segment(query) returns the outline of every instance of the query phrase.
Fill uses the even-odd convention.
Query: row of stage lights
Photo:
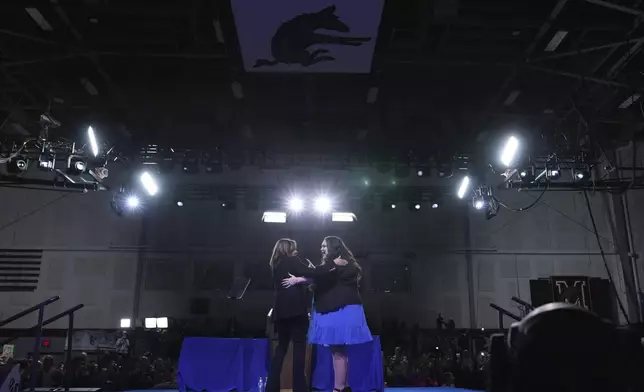
[[[517,176],[523,185],[534,184],[542,179],[547,183],[552,180],[558,180],[561,176],[561,168],[555,164],[550,167],[546,167],[539,171],[532,167],[528,169],[516,169],[518,153],[520,149],[520,140],[515,136],[508,136],[501,152],[499,160],[502,167],[505,171],[503,174],[507,181],[511,181],[513,176]],[[474,183],[474,179],[467,174],[460,181],[457,191],[457,198],[462,199],[471,196],[473,207],[478,210],[486,210],[489,218],[495,216],[498,210],[500,204],[497,199],[493,196],[491,187]],[[579,184],[583,184],[591,180],[591,175],[587,167],[576,168],[571,172],[573,180]]]

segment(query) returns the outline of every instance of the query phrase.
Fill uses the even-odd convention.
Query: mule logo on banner
[[[584,277],[552,277],[554,296],[555,300],[559,302],[564,302],[584,307],[591,310],[589,295],[588,278]]]
[[[358,0],[330,3],[326,0],[271,0],[233,0],[232,4],[245,70],[253,72],[299,72],[322,73],[369,73],[382,12],[384,0]]]

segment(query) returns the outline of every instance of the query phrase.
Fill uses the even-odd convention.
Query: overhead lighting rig
[[[32,137],[20,140],[0,140],[0,186],[24,187],[28,186],[37,188],[63,187],[69,190],[103,190],[107,188],[101,182],[108,177],[107,163],[114,150],[104,151],[97,131],[91,125],[86,129],[86,142],[79,148],[76,143],[60,138],[51,137],[50,131],[62,125],[49,114],[45,113],[40,116],[39,123],[42,129],[37,137]],[[40,170],[30,170],[33,166]]]

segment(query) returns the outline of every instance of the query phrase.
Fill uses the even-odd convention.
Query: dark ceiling
[[[195,0],[153,3],[140,0],[90,0],[70,2],[52,0],[32,3],[52,28],[42,29],[27,11],[24,1],[3,1],[0,7],[0,122],[3,133],[38,132],[38,115],[47,110],[64,125],[55,132],[70,137],[91,122],[114,139],[131,140],[130,145],[149,143],[171,144],[186,148],[231,144],[247,146],[286,145],[314,145],[320,142],[341,142],[351,150],[376,147],[424,148],[427,153],[471,148],[484,134],[511,129],[525,130],[551,141],[561,137],[577,146],[587,132],[603,142],[630,138],[644,126],[644,113],[638,101],[623,110],[617,107],[630,96],[642,90],[642,56],[644,9],[640,0],[551,0],[529,1],[503,0],[386,0],[371,75],[296,75],[250,74],[243,72],[229,0]],[[544,50],[558,32],[568,32],[554,52]],[[369,104],[366,97],[371,87],[379,88],[376,102]],[[220,21],[225,38],[223,44],[217,36],[213,21]],[[234,97],[232,83],[241,85],[243,99]]]

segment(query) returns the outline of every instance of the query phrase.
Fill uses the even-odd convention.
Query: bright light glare
[[[179,207],[183,207],[184,205],[185,204],[181,201],[177,201],[176,205]]]
[[[135,209],[139,207],[140,205],[140,201],[138,197],[134,196],[129,196],[128,198],[127,196],[126,203],[127,207],[131,209]]]
[[[90,126],[89,126],[87,131],[91,149],[94,156],[98,156],[99,152],[98,142],[97,141],[95,133],[92,127]]]
[[[357,219],[356,218],[355,214],[348,212],[333,212],[332,215],[332,221],[335,222],[352,222]]]
[[[330,211],[332,206],[331,204],[331,200],[327,197],[321,196],[322,197],[318,197],[315,201],[315,209],[316,211],[321,213],[325,213]]]
[[[514,136],[510,136],[507,141],[501,155],[501,162],[504,166],[509,167],[514,161],[519,144],[519,140]]]
[[[479,210],[483,208],[485,204],[484,201],[480,200],[476,200],[474,204],[474,207]]]
[[[158,328],[157,327],[157,319],[155,318],[145,318],[145,328],[152,329]]]
[[[465,176],[462,180],[457,193],[458,198],[462,199],[465,195],[469,187],[470,181],[469,177]]]
[[[160,317],[162,318],[157,318],[156,321],[157,328],[162,329],[167,329],[168,327],[168,318],[166,317]]]
[[[432,209],[436,209],[440,206],[436,203],[435,203],[431,205]]]
[[[420,204],[417,204],[413,207],[417,210],[419,210],[421,208]]]
[[[125,318],[120,320],[120,328],[130,328],[131,326],[131,319],[127,318]]]
[[[396,204],[391,204],[391,208],[394,209],[396,208]]]
[[[158,191],[158,185],[157,185],[155,180],[148,172],[144,172],[143,174],[142,172],[140,179],[142,184],[148,193],[152,196],[154,196]]]
[[[301,212],[304,208],[304,203],[302,199],[298,197],[293,197],[289,200],[288,205],[289,209],[294,212]]]
[[[287,219],[287,214],[284,212],[276,212],[266,211],[268,212],[264,212],[262,219],[263,223],[286,223]]]

